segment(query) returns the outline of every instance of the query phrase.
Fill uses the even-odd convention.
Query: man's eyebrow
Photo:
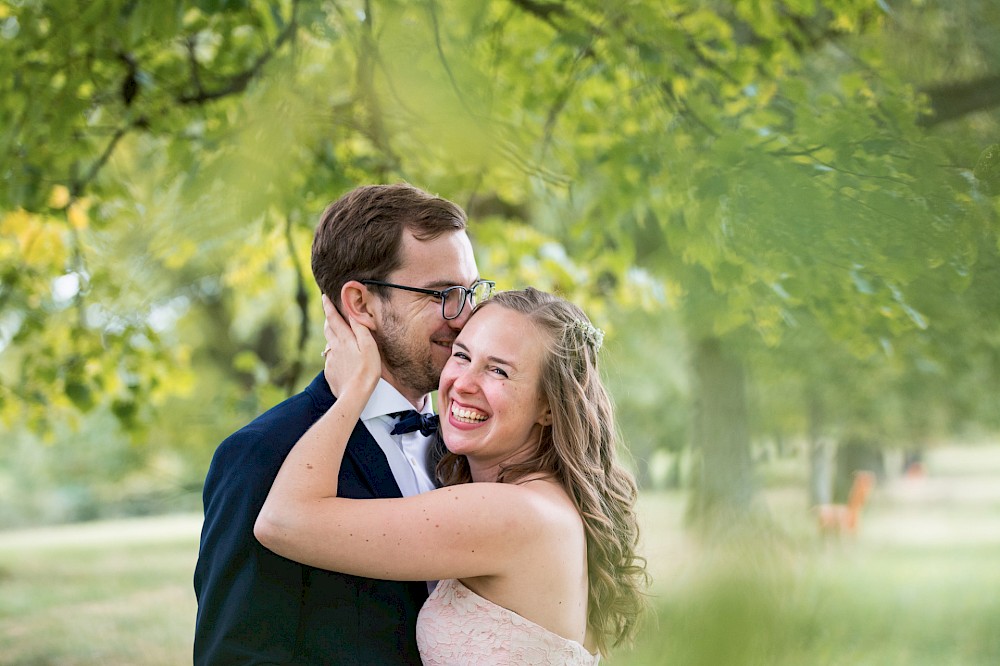
[[[440,290],[455,286],[470,286],[476,282],[481,281],[478,277],[468,285],[464,285],[459,281],[438,280],[426,283],[425,282],[424,288]]]

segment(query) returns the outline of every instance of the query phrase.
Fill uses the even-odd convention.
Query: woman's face
[[[547,340],[527,316],[496,304],[490,304],[479,310],[468,322],[454,343],[451,356],[442,372],[439,390],[442,435],[448,449],[454,453],[468,457],[474,480],[494,480],[500,464],[518,461],[530,455],[538,444],[541,426],[552,424],[547,401],[541,393],[541,374]]]

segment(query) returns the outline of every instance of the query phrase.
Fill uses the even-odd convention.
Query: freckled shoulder
[[[540,531],[564,524],[578,515],[572,503],[558,484],[535,481],[524,484],[481,482],[448,487],[433,492],[444,494],[478,520],[490,521],[492,529],[507,530],[512,537],[515,533],[522,533],[537,541]],[[546,483],[546,488],[539,484]]]
[[[548,533],[563,538],[567,530],[576,531],[582,527],[582,519],[575,505],[562,485],[551,479],[537,479],[515,486],[523,492],[521,510],[532,514],[532,518]]]

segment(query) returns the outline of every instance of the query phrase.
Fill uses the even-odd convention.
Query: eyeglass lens
[[[471,290],[463,287],[456,287],[450,288],[444,291],[443,307],[443,314],[446,319],[453,319],[458,317],[464,308],[466,300],[470,300],[473,307],[484,300],[488,298],[491,292],[491,286],[487,283],[476,283]]]

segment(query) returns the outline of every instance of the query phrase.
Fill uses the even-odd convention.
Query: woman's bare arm
[[[475,483],[445,488],[407,498],[358,500],[332,497],[301,497],[276,510],[265,504],[255,527],[255,534],[264,546],[283,556],[313,566],[366,577],[395,580],[428,580],[506,574],[517,560],[556,532],[558,516],[537,493],[521,486],[493,483]],[[310,472],[318,471],[321,465],[315,465]]]
[[[538,543],[546,523],[558,518],[541,496],[524,487],[492,483],[468,484],[438,490],[408,498],[357,500],[336,497],[338,476],[347,442],[378,379],[380,364],[377,348],[368,330],[356,322],[346,323],[324,297],[327,320],[324,332],[334,351],[328,356],[327,373],[338,372],[342,379],[348,366],[350,376],[333,407],[304,434],[283,463],[255,525],[254,534],[264,546],[285,557],[314,566],[374,578],[404,580],[421,580],[501,574],[516,558]],[[333,358],[343,367],[333,369]]]

